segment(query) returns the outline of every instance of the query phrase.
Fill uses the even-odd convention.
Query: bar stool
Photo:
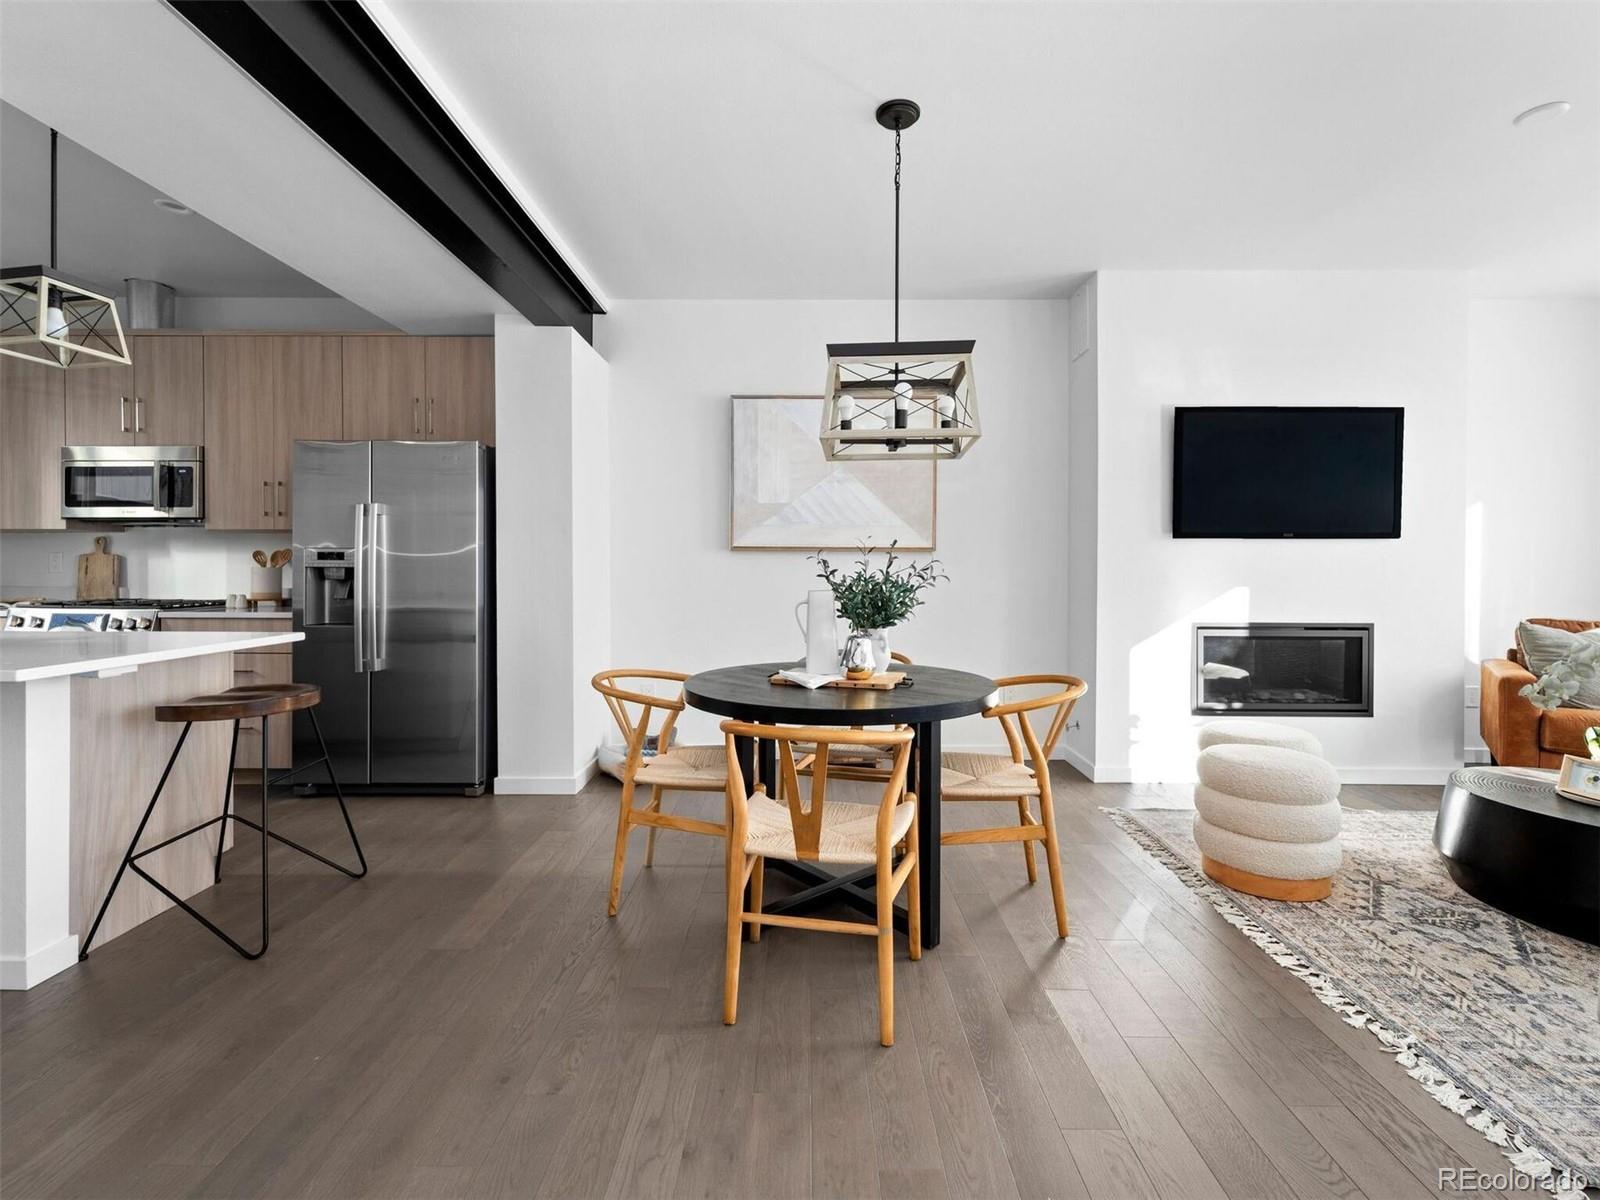
[[[320,687],[305,682],[236,687],[220,693],[193,697],[177,703],[155,706],[154,717],[158,723],[184,722],[178,740],[78,956],[83,961],[125,873],[129,868],[246,959],[259,959],[267,950],[270,924],[268,898],[268,839],[276,840],[356,880],[367,874],[367,865],[314,711],[321,698]],[[215,880],[220,883],[225,824],[229,819],[259,831],[261,837],[261,944],[253,953],[142,868],[138,860],[213,825],[221,825],[215,859]],[[140,851],[135,851],[194,723],[232,720],[233,727],[222,814]],[[319,763],[325,766],[361,869],[352,870],[268,829],[268,788]],[[261,820],[259,824],[231,811],[231,790],[241,720],[261,719],[262,755]],[[304,711],[311,722],[322,757],[269,780],[267,774],[270,753],[267,717]]]

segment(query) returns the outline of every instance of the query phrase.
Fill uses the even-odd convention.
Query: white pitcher
[[[838,674],[841,648],[843,641],[843,621],[837,617],[834,596],[831,590],[820,589],[809,591],[806,600],[797,603],[794,610],[796,622],[806,639],[806,672],[812,674]]]

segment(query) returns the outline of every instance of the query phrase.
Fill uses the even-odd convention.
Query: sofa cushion
[[[1543,712],[1540,717],[1539,738],[1541,747],[1548,752],[1587,757],[1589,752],[1584,739],[1585,730],[1591,726],[1600,725],[1600,710],[1564,707]]]
[[[1304,805],[1326,803],[1337,799],[1339,792],[1338,774],[1327,761],[1304,752],[1272,746],[1229,744],[1209,747],[1198,756],[1197,765],[1200,782],[1217,791],[1259,802]]]
[[[1541,623],[1525,621],[1518,625],[1517,636],[1528,670],[1536,676],[1542,676],[1554,665],[1586,645],[1600,645],[1600,628],[1576,631],[1557,629]],[[1600,660],[1577,672],[1578,691],[1564,703],[1563,707],[1590,709],[1600,708]]]

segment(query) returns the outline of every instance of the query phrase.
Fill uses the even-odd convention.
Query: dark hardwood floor
[[[31,992],[0,995],[0,1190],[6,1197],[343,1196],[1356,1197],[1384,1200],[1435,1194],[1440,1167],[1506,1170],[1498,1153],[1403,1074],[1368,1034],[1350,1028],[1118,832],[1097,806],[1188,807],[1188,788],[1091,785],[1063,767],[1057,781],[1073,936],[1055,939],[1047,885],[1027,886],[1017,845],[946,849],[943,944],[918,963],[897,959],[897,1046],[876,1045],[871,941],[774,929],[745,949],[739,1024],[720,1025],[723,907],[719,841],[662,833],[653,870],[642,870],[644,831],[635,833],[620,917],[604,917],[617,787],[605,779],[575,798],[357,799],[353,808],[373,871],[355,883],[280,849],[274,854],[272,950],[259,963],[241,961],[182,914],[172,911],[95,950],[90,960]],[[248,931],[255,916],[254,841],[242,835],[205,907]],[[311,845],[339,847],[335,814],[320,800],[275,800],[272,827]],[[1430,808],[1436,788],[1345,788],[1347,806]],[[971,826],[1005,806],[946,804],[947,827]],[[719,798],[674,794],[677,811],[720,812]]]

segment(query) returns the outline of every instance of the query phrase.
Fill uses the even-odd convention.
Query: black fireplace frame
[[[1373,660],[1374,624],[1338,623],[1252,622],[1248,623],[1198,624],[1194,626],[1191,671],[1191,711],[1193,715],[1217,717],[1232,716],[1249,718],[1262,715],[1371,717],[1373,713]],[[1365,685],[1364,696],[1357,702],[1329,704],[1263,704],[1234,708],[1202,703],[1201,672],[1203,637],[1216,635],[1248,637],[1268,635],[1278,637],[1357,637],[1361,640],[1362,674]]]

